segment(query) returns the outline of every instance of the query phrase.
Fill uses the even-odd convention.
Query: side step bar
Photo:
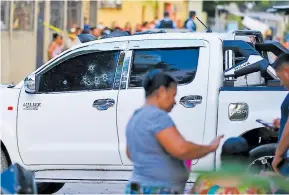
[[[34,172],[36,181],[39,182],[54,182],[75,183],[83,183],[104,182],[126,182],[130,179],[132,172],[133,171],[127,170],[123,170],[115,171],[117,170],[108,171],[104,170],[100,171],[82,170],[50,170],[48,171],[40,171]],[[193,173],[192,173],[190,178],[188,182],[193,182],[197,179],[197,174]]]

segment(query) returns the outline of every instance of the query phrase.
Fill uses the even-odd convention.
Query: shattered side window
[[[119,52],[114,51],[112,52],[102,52],[92,53],[86,54],[69,59],[56,66],[41,76],[39,90],[41,92],[56,92],[71,91],[94,90],[108,90],[112,89],[113,85],[116,67],[119,55]]]

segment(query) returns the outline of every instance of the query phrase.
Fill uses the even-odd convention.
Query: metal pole
[[[11,69],[12,63],[11,65],[11,60],[13,57],[12,47],[13,35],[13,21],[14,17],[13,19],[14,11],[14,1],[12,0],[10,2],[10,13],[9,30],[9,63],[7,67],[8,70],[7,71],[9,74],[8,80],[10,84],[12,82],[11,77],[12,71],[11,73],[12,67]]]
[[[68,19],[67,15],[68,1],[66,0],[64,0],[64,4],[63,17],[63,32],[64,32],[63,36],[65,44],[64,44],[66,48],[67,45],[66,44],[69,38],[69,36],[67,36],[67,31],[68,27],[67,22],[67,17]]]
[[[84,26],[84,13],[85,9],[84,11],[85,7],[83,2],[85,1],[79,1],[81,9],[79,10],[81,10],[80,19],[81,28],[85,27]]]
[[[44,19],[45,6],[45,2],[43,1],[39,1],[38,4],[38,9],[37,18],[38,22],[37,29],[37,36],[36,34],[37,40],[37,45],[36,50],[37,54],[36,59],[36,64],[37,68],[42,65],[43,65],[44,59],[43,60],[44,55],[43,57],[44,40],[44,28],[45,28],[43,24],[42,23]]]
[[[48,50],[50,38],[49,35],[50,37],[49,27],[50,26],[46,25],[44,27],[44,41],[45,39],[43,46],[43,58],[45,62],[48,61],[47,48]],[[50,9],[51,11],[50,1],[43,1],[45,2],[44,15],[44,21],[48,24],[50,24]]]
[[[36,1],[34,3],[34,33],[36,34],[37,33],[38,21],[38,8],[39,10],[38,3],[40,2]]]
[[[63,24],[64,24],[63,29],[64,27],[63,31],[66,32],[67,32],[67,28],[68,30],[67,25],[67,10],[68,4],[67,0],[64,0],[64,16],[63,21],[64,19]]]
[[[37,34],[38,30],[38,23],[39,23],[38,19],[38,15],[39,5],[38,7],[39,2],[38,1],[34,1],[34,32],[35,42],[35,46],[37,49],[38,41],[37,36],[38,32]],[[37,62],[38,64],[37,56],[38,54],[36,49],[35,56],[36,54],[35,59],[35,68],[36,70],[38,65]]]
[[[95,11],[96,12],[95,15],[96,19],[95,20],[95,26],[99,25],[98,24],[98,13],[99,1],[96,1],[95,6],[96,6]]]
[[[14,1],[12,0],[10,2],[10,15],[9,19],[10,17],[9,26],[9,33],[10,37],[12,37],[13,25],[13,21],[14,17],[13,19],[13,14],[14,8],[13,10],[14,5],[13,7],[14,4]]]

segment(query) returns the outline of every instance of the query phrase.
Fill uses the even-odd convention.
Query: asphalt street
[[[125,183],[123,182],[114,182],[106,183],[108,182],[104,182],[102,183],[69,183],[64,186],[61,190],[56,193],[57,194],[122,194],[124,193]],[[186,189],[188,190],[189,189],[192,187],[192,184],[188,184]]]
[[[58,194],[123,194],[124,192],[125,183],[113,182],[107,183],[71,183],[65,184],[65,185],[61,190],[56,193]]]

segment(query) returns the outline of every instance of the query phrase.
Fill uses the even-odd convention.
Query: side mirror
[[[33,74],[34,75],[29,75],[29,76],[25,78],[24,83],[24,87],[26,92],[30,94],[34,94],[37,93],[38,89],[39,77],[37,75]]]

